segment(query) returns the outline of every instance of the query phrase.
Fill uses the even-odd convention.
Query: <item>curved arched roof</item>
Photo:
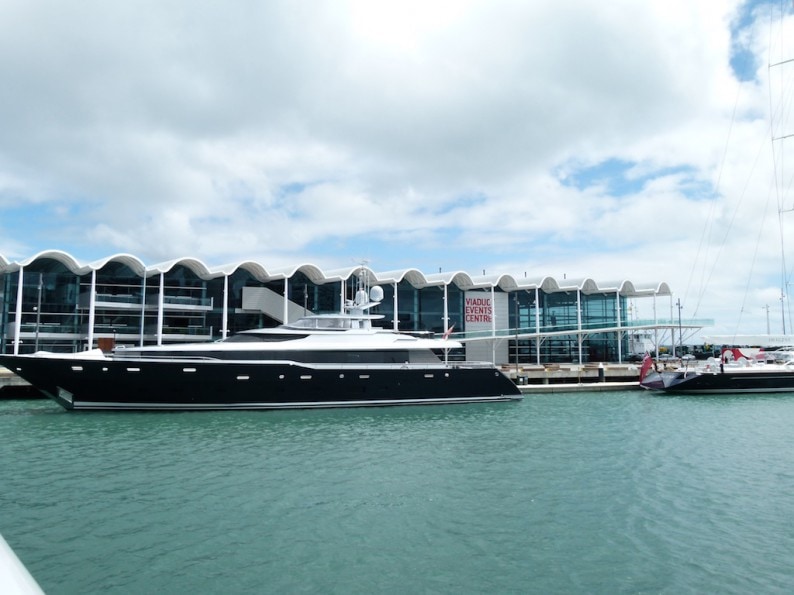
[[[599,293],[599,288],[595,281],[589,278],[582,279],[564,279],[558,282],[561,291],[574,291],[578,290],[585,294],[595,293]]]
[[[126,254],[116,254],[90,263],[82,268],[90,270],[99,270],[106,266],[109,262],[116,262],[126,266],[139,276],[144,276],[146,273],[146,268],[144,263],[138,258],[132,255]]]
[[[73,273],[81,275],[94,270],[100,270],[111,262],[125,264],[136,274],[143,277],[168,272],[177,266],[184,266],[204,280],[230,275],[240,269],[248,271],[259,281],[264,282],[290,278],[299,272],[316,284],[345,281],[356,275],[366,275],[370,283],[399,283],[405,281],[417,288],[455,284],[460,290],[498,288],[506,292],[539,289],[547,293],[578,290],[586,294],[613,292],[629,297],[657,295],[671,296],[672,292],[666,282],[639,283],[628,280],[597,282],[591,278],[559,280],[549,276],[533,278],[519,277],[508,274],[497,274],[473,276],[464,271],[455,271],[426,274],[415,268],[409,268],[377,273],[367,266],[353,265],[343,268],[324,270],[311,263],[269,269],[257,261],[242,261],[210,268],[200,259],[189,257],[180,258],[146,266],[138,257],[128,254],[117,254],[83,264],[68,253],[58,250],[47,250],[21,261],[10,261],[0,253],[0,273],[14,272],[46,259],[55,260]]]
[[[377,273],[375,276],[377,283],[397,283],[405,281],[418,288],[427,286],[432,284],[428,283],[427,278],[422,272],[417,269],[411,268],[399,270]]]
[[[493,274],[478,276],[472,278],[472,284],[473,288],[484,288],[498,287],[504,291],[515,291],[518,287],[516,279],[512,276],[508,274]]]
[[[374,277],[374,272],[366,266],[356,265],[351,267],[332,269],[324,272],[325,282],[332,282],[345,281],[358,272],[362,271],[371,277]]]
[[[200,278],[205,279],[211,279],[213,276],[208,267],[201,260],[191,257],[184,257],[156,264],[147,268],[147,276],[168,272],[177,266],[182,266],[190,270]]]
[[[467,273],[463,271],[453,271],[449,272],[443,272],[430,274],[425,276],[427,286],[436,285],[441,286],[454,284],[458,287],[463,290],[469,289],[474,287],[474,282],[472,277]]]
[[[269,274],[263,265],[255,261],[240,261],[242,262],[232,263],[211,268],[211,273],[215,276],[226,276],[231,275],[238,270],[244,270],[250,273],[255,278],[260,281],[265,282],[270,278]]]
[[[45,259],[54,260],[60,263],[70,271],[79,272],[82,267],[76,259],[66,252],[58,250],[46,250],[48,251],[43,251],[29,258],[19,262],[19,266],[27,267],[38,261],[45,260]]]
[[[635,295],[639,296],[656,294],[657,295],[671,296],[674,294],[666,282],[659,282],[657,283],[634,283]]]
[[[524,278],[520,278],[517,283],[519,288],[524,289],[539,289],[549,293],[559,291],[560,287],[556,279],[547,276],[545,277],[530,279]]]

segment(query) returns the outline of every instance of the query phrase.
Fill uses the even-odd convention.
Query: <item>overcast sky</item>
[[[332,269],[365,260],[375,272],[412,267],[428,273],[455,270],[535,276],[667,282],[683,305],[683,317],[715,318],[719,333],[766,332],[768,304],[772,333],[781,333],[781,229],[794,250],[794,213],[778,213],[794,207],[793,164],[785,174],[786,141],[772,142],[771,137],[794,133],[791,98],[794,64],[768,69],[769,64],[794,57],[791,1],[691,0],[531,0],[333,0],[227,0],[85,1],[0,0],[0,256],[17,261],[47,249],[60,249],[85,262],[125,251],[151,264],[184,256],[200,257],[208,266],[253,259],[269,266],[309,263]],[[651,317],[650,302],[640,300],[635,315]]]

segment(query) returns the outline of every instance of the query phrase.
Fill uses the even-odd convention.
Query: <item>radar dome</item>
[[[383,289],[379,286],[373,286],[370,290],[370,300],[374,302],[379,302],[383,300],[384,296]]]

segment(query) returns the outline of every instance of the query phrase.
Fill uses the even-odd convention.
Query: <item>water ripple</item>
[[[232,592],[381,593],[569,593],[789,592],[794,582],[794,528],[788,516],[794,507],[794,453],[790,429],[794,420],[794,398],[670,398],[625,392],[578,395],[539,395],[511,404],[313,411],[122,414],[67,414],[46,402],[0,402],[0,424],[3,488],[0,492],[0,529],[48,593]]]

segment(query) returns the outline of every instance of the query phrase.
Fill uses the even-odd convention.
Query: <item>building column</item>
[[[578,341],[578,353],[579,365],[582,365],[583,361],[582,346],[583,341],[582,330],[582,319],[581,296],[581,289],[577,289],[577,326],[578,330],[577,335]]]
[[[669,316],[671,344],[672,351],[671,356],[675,358],[675,331],[673,323],[674,317],[673,310],[674,302],[673,304],[672,293],[669,297],[670,303],[670,318]]]
[[[449,319],[448,296],[448,284],[445,283],[443,287],[443,320],[444,332],[446,333],[450,330]]]
[[[537,365],[540,365],[540,349],[541,345],[540,328],[540,317],[539,313],[540,309],[539,296],[539,288],[535,286],[535,317],[536,339],[536,359]]]
[[[162,345],[163,343],[164,308],[164,273],[160,272],[160,276],[159,289],[157,323],[156,335],[157,339],[157,345]]]
[[[398,292],[398,283],[394,281],[393,286],[393,330],[398,332],[399,328],[399,315]]]
[[[40,271],[37,286],[37,295],[36,318],[34,352],[38,352],[39,348],[39,341],[41,317],[43,282],[43,273]]]
[[[139,344],[142,348],[144,346],[145,338],[145,323],[146,301],[146,277],[145,272],[142,277],[141,298],[141,306],[140,331]]]
[[[225,274],[224,279],[223,298],[222,321],[222,339],[226,339],[228,332],[228,304],[229,276]]]
[[[496,319],[495,296],[495,288],[492,284],[491,289],[491,306],[492,310],[491,315],[492,345],[492,363],[495,364],[496,332]]]
[[[95,314],[96,304],[96,270],[92,270],[89,300],[89,310],[87,336],[87,349],[90,350],[93,348],[94,338]]]
[[[618,363],[622,363],[622,342],[621,319],[620,296],[620,292],[619,288],[616,292],[616,302],[617,324],[618,331],[617,332]]]
[[[285,277],[284,282],[283,310],[283,316],[282,321],[283,325],[288,323],[288,311],[289,313],[288,305],[288,301],[289,279]]]
[[[653,308],[654,330],[654,345],[655,357],[658,358],[659,354],[659,346],[658,329],[657,306],[656,300],[657,296],[657,292],[654,292],[653,297]]]
[[[447,339],[451,330],[449,324],[448,297],[448,284],[444,282],[443,291],[443,323],[444,331],[443,335],[444,339]],[[448,364],[448,359],[449,349],[445,347],[444,352],[444,362]]]
[[[18,355],[19,349],[21,329],[22,307],[24,273],[23,271],[24,267],[20,266],[18,276],[17,298],[15,318],[15,324],[14,355]]]

